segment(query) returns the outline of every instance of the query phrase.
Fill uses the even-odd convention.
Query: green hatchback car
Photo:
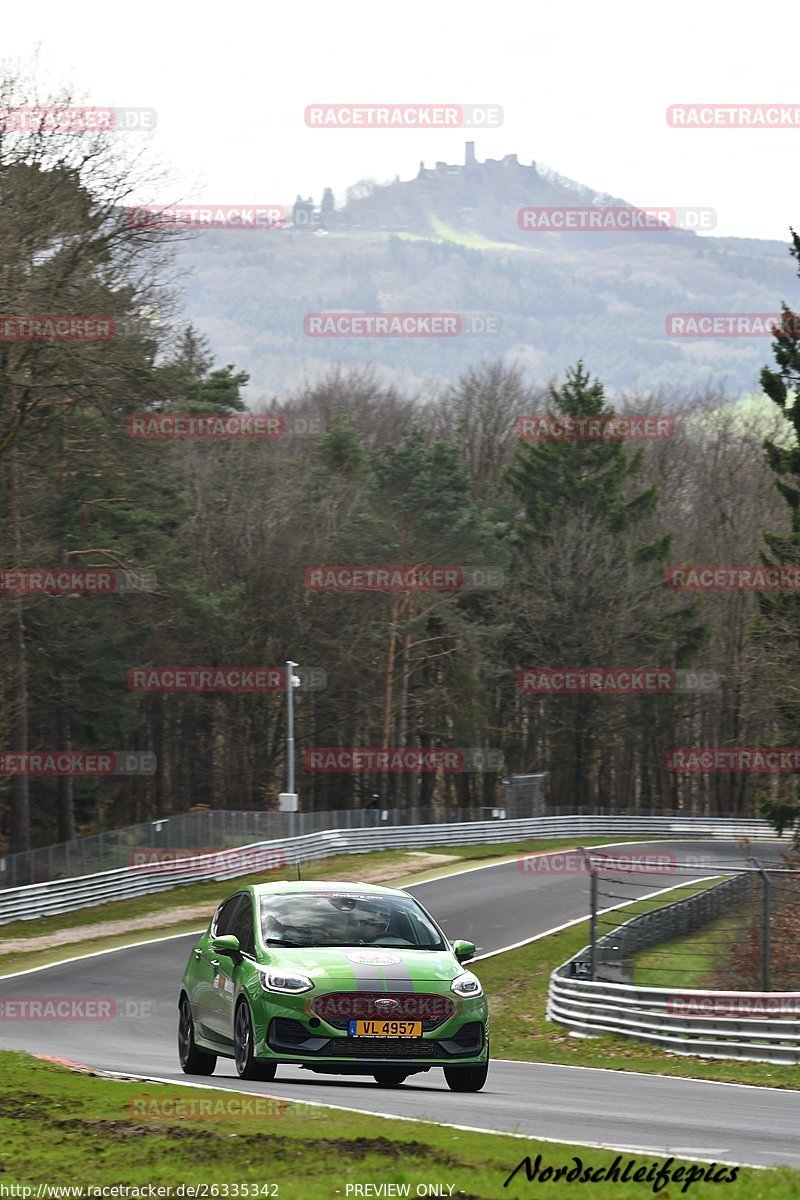
[[[410,1075],[441,1066],[450,1089],[463,1092],[479,1091],[486,1082],[489,1058],[487,1003],[479,979],[462,965],[476,954],[474,944],[464,941],[449,942],[435,921],[413,897],[402,891],[362,883],[280,882],[241,888],[223,901],[190,955],[179,999],[179,1058],[187,1074],[211,1075],[218,1057],[232,1057],[241,1078],[270,1081],[282,1062],[324,1074],[371,1075],[380,1086],[398,1086]]]

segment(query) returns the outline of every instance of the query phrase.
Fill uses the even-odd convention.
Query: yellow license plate
[[[418,1037],[422,1035],[422,1021],[387,1020],[350,1020],[349,1036],[366,1037]]]

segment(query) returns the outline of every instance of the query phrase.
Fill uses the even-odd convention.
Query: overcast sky
[[[38,42],[48,74],[84,90],[92,103],[156,108],[158,125],[154,135],[138,135],[173,172],[173,183],[165,194],[136,197],[144,203],[195,199],[224,204],[287,203],[299,192],[319,200],[323,186],[332,186],[340,201],[347,186],[362,178],[412,178],[421,160],[462,162],[464,140],[474,138],[478,159],[516,152],[524,164],[534,159],[588,185],[642,206],[715,208],[718,234],[787,240],[789,224],[800,225],[800,128],[683,130],[668,127],[665,110],[673,103],[800,103],[799,41],[800,3],[783,0],[757,6],[710,0],[684,6],[620,0],[613,6],[586,0],[557,4],[462,0],[406,0],[400,5],[381,0],[307,0],[269,5],[253,2],[113,6],[90,0],[77,6],[41,0],[33,5],[7,5],[2,17],[2,54],[28,60]],[[315,102],[491,103],[503,106],[504,124],[493,131],[307,129],[304,108]]]

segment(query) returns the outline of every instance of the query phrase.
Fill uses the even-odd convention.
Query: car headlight
[[[259,976],[263,989],[270,992],[277,992],[287,994],[297,994],[313,989],[314,983],[305,975],[270,969],[260,969]]]
[[[483,994],[482,987],[478,978],[471,971],[465,971],[454,979],[451,984],[451,991],[460,996],[470,998],[479,996]]]

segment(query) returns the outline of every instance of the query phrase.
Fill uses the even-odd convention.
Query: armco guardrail
[[[730,1058],[793,1064],[800,1063],[800,993],[706,992],[686,989],[640,988],[630,985],[570,978],[563,973],[570,964],[564,964],[551,975],[547,1012],[548,1018],[583,1036],[619,1035],[652,1043],[679,1054],[726,1059]]]
[[[633,837],[717,837],[731,840],[775,838],[768,823],[758,820],[575,815],[571,816],[479,821],[446,824],[379,826],[372,828],[333,829],[294,837],[257,842],[247,846],[197,856],[190,864],[149,864],[0,890],[0,924],[70,911],[125,898],[167,890],[179,884],[228,879],[252,872],[253,854],[276,855],[276,862],[291,864],[337,855],[388,849],[499,843],[540,838]]]

